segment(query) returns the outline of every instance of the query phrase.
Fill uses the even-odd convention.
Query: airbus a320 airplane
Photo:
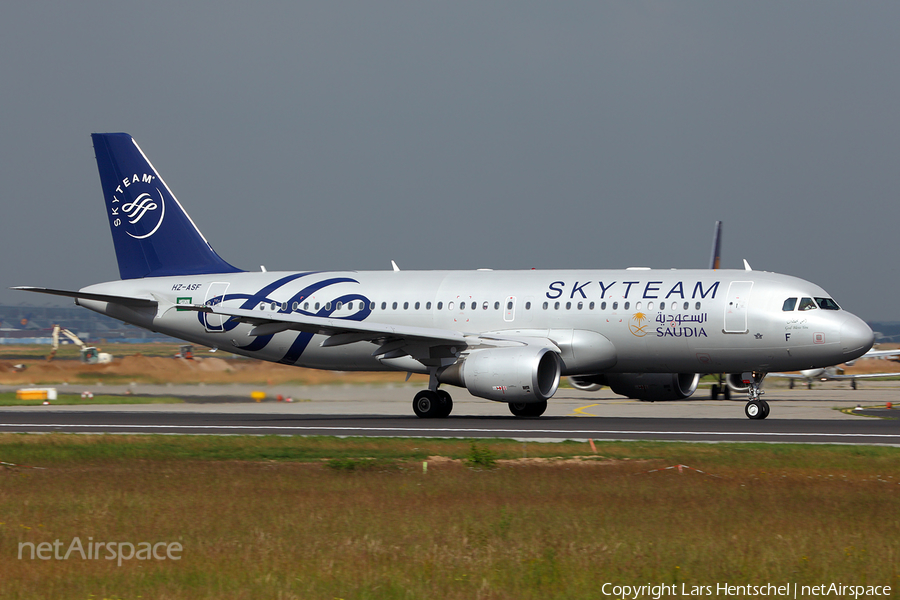
[[[760,383],[767,372],[818,368],[853,360],[871,348],[874,333],[862,320],[843,310],[818,285],[790,276],[747,270],[535,270],[515,271],[245,272],[229,264],[216,254],[129,134],[92,134],[121,280],[88,286],[78,291],[28,287],[15,288],[71,297],[81,306],[140,327],[253,358],[318,369],[410,372],[430,375],[428,388],[415,395],[412,408],[419,417],[447,417],[453,402],[442,384],[464,387],[475,396],[508,404],[514,416],[535,417],[543,414],[563,375],[610,386],[614,392],[643,400],[687,399],[695,390],[701,373],[738,373],[750,389],[745,415],[760,420],[769,414],[768,404],[760,398]],[[811,298],[816,306],[798,318],[790,299]]]

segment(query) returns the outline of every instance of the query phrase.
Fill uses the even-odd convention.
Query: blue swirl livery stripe
[[[207,301],[207,305],[214,306],[230,300],[243,300],[240,308],[250,310],[263,303],[273,303],[279,306],[277,313],[282,314],[296,313],[308,316],[329,317],[337,310],[338,304],[342,305],[360,300],[360,309],[351,314],[338,319],[359,322],[367,318],[371,313],[369,298],[359,294],[347,294],[334,299],[315,312],[292,308],[295,302],[299,303],[313,294],[328,287],[342,283],[350,283],[359,284],[357,280],[346,277],[334,277],[315,282],[294,293],[286,302],[277,300],[271,297],[273,293],[288,284],[301,278],[322,273],[320,272],[306,272],[289,275],[274,281],[253,294],[227,294],[215,297]],[[297,362],[313,337],[311,333],[299,333],[285,354],[278,362],[284,364],[293,364]],[[252,353],[263,349],[273,340],[274,334],[257,337],[247,345],[236,347]],[[240,322],[237,318],[231,317],[224,322],[220,331],[232,331]],[[198,318],[204,326],[209,327],[206,318],[206,313],[198,313]]]

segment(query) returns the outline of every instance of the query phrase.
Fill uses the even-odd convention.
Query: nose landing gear
[[[745,407],[745,415],[751,419],[764,419],[768,417],[770,410],[768,403],[760,398],[765,392],[760,390],[760,386],[766,374],[758,372],[748,373],[742,373],[742,380],[744,384],[748,386],[749,400]]]

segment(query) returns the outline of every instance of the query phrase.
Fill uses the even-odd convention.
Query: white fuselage
[[[784,311],[783,302],[790,297],[828,297],[823,289],[800,278],[758,271],[714,270],[638,270],[424,271],[334,272],[265,272],[130,279],[84,287],[83,292],[155,299],[166,305],[209,303],[270,313],[293,313],[371,323],[450,330],[467,334],[551,339],[560,348],[564,376],[604,372],[633,373],[784,371],[815,368],[852,360],[866,352],[871,344],[871,331],[859,318],[843,310]],[[78,304],[124,321],[186,340],[261,359],[312,368],[346,370],[420,370],[409,362],[392,363],[373,355],[379,344],[368,341],[321,347],[326,337],[290,330],[268,335],[249,335],[254,326],[218,315],[187,311],[138,309],[81,298]],[[615,348],[598,350],[595,342],[602,336]]]

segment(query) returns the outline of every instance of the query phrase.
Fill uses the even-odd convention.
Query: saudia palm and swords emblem
[[[154,188],[158,199],[158,203],[155,196],[148,192],[139,193],[133,201],[118,205],[121,201],[117,196],[113,195],[111,214],[114,218],[112,224],[116,227],[123,225],[123,217],[134,227],[130,229],[137,229],[138,223],[145,222],[139,229],[149,232],[139,235],[126,230],[129,236],[136,239],[146,239],[155,233],[162,224],[165,213],[165,207],[164,196],[159,188]],[[124,193],[124,188],[143,183],[150,183],[156,176],[145,174],[139,177],[136,173],[130,178],[126,177],[115,191],[120,194]],[[158,210],[158,218],[152,226],[148,227],[146,223],[152,223]],[[146,222],[144,216],[148,216]]]

